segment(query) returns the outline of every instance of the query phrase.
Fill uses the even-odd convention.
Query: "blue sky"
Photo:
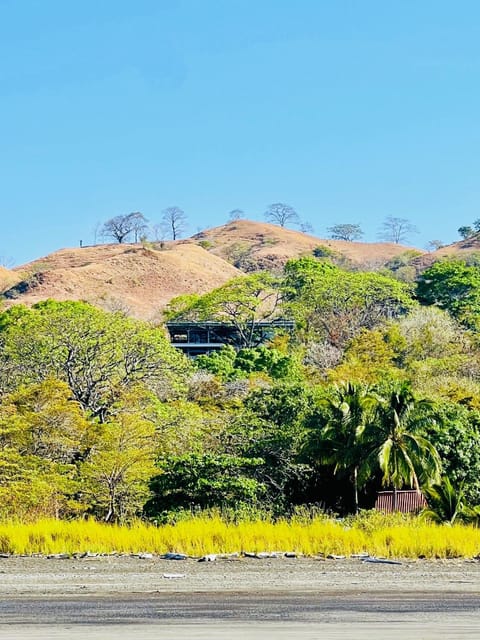
[[[365,240],[375,241],[380,224],[388,215],[409,218],[420,230],[410,241],[421,248],[432,238],[448,242],[458,239],[457,228],[480,217],[479,145],[480,137],[480,4],[472,0],[162,0],[81,0],[0,0],[0,160],[2,223],[0,254],[18,265],[63,247],[93,243],[95,226],[116,215],[140,210],[153,224],[160,222],[162,208],[175,205],[184,209],[190,221],[189,233],[226,222],[229,210],[241,207],[250,218],[261,220],[268,203],[287,202],[324,237],[332,223],[358,222],[365,231]]]

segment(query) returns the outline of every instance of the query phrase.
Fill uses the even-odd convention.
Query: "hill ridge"
[[[377,269],[397,255],[416,249],[404,245],[381,242],[352,242],[321,238],[295,230],[267,223],[241,219],[201,231],[187,239],[152,243],[116,243],[61,249],[38,259],[12,269],[0,268],[0,290],[4,295],[4,306],[22,303],[28,305],[49,298],[60,300],[84,300],[106,309],[122,309],[134,317],[158,321],[162,310],[173,297],[187,293],[204,293],[243,273],[263,268],[279,273],[288,259],[305,255],[311,255],[315,248],[323,247],[355,267]],[[459,253],[480,251],[480,236],[458,242],[430,253],[423,251],[417,260],[418,268],[423,269],[437,259]]]

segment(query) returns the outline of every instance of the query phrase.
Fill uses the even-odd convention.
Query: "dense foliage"
[[[45,301],[28,309],[19,305],[0,313],[0,518],[75,517],[86,513],[111,522],[142,516],[161,522],[203,508],[219,508],[235,514],[267,512],[273,517],[293,513],[302,505],[315,505],[343,514],[372,506],[378,489],[420,488],[429,497],[431,513],[441,520],[468,519],[480,502],[480,354],[478,338],[478,267],[450,261],[434,264],[413,284],[395,276],[397,264],[379,274],[343,270],[323,254],[289,261],[281,277],[259,272],[235,280],[203,296],[185,296],[171,301],[166,318],[233,323],[240,337],[239,343],[189,361],[169,343],[164,328],[101,310],[85,303]],[[259,343],[258,323],[278,318],[295,320],[295,331],[277,328],[264,343]]]

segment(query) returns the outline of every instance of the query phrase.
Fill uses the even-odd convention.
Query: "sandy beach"
[[[287,558],[283,557],[262,559],[238,557],[219,559],[213,562],[199,562],[195,559],[167,560],[155,556],[142,559],[138,557],[113,555],[68,559],[17,557],[0,558],[0,597],[26,596],[143,594],[148,593],[269,592],[297,592],[328,593],[350,589],[368,592],[396,592],[410,594],[421,591],[442,593],[459,589],[466,594],[480,592],[480,560],[399,560],[400,564],[371,563],[356,559]]]
[[[94,640],[102,638],[173,639],[183,638],[202,639],[297,638],[477,638],[480,634],[480,562],[473,560],[417,561],[402,560],[400,564],[365,563],[358,559],[329,560],[308,558],[234,558],[202,563],[192,559],[178,560],[114,556],[101,556],[78,559],[59,559],[12,557],[0,559],[0,638],[62,638]]]

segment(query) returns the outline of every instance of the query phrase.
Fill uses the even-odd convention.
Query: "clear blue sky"
[[[17,265],[63,247],[93,242],[95,225],[119,214],[140,211],[155,224],[166,206],[181,206],[190,218],[190,232],[224,223],[231,208],[242,208],[250,218],[261,220],[268,203],[287,202],[324,237],[328,226],[343,222],[361,223],[367,240],[375,240],[379,225],[387,215],[409,218],[421,232],[410,243],[423,247],[429,239],[458,240],[457,228],[480,217],[480,2],[474,0],[117,0],[0,0],[0,158],[2,226],[0,256],[10,256]]]

